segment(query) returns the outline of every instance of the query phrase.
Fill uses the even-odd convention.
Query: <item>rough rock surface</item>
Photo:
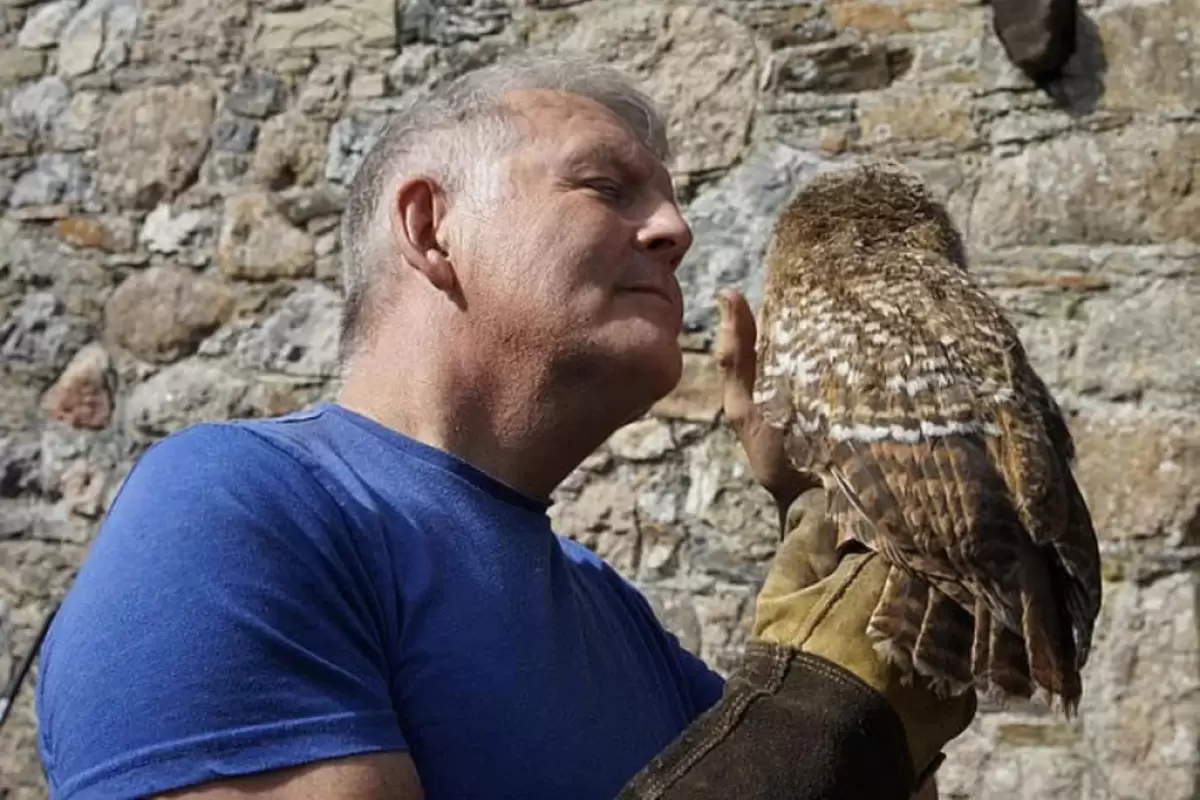
[[[1070,414],[1080,449],[1078,471],[1102,536],[1107,584],[1103,617],[1080,716],[1068,724],[1035,708],[988,709],[952,749],[941,782],[944,798],[1194,798],[1200,790],[1200,594],[1200,70],[1200,35],[1179,21],[1200,18],[1198,0],[1083,2],[1092,43],[1068,64],[1079,103],[1066,108],[1040,91],[1004,56],[987,5],[956,0],[698,0],[664,3],[647,0],[335,0],[0,0],[0,684],[24,653],[51,601],[65,590],[123,476],[149,443],[197,420],[282,413],[333,394],[339,305],[336,225],[346,182],[394,107],[433,84],[523,49],[585,52],[625,67],[665,108],[677,157],[674,168],[697,240],[679,275],[688,300],[684,381],[646,417],[620,431],[563,484],[553,514],[562,531],[596,549],[639,585],[684,644],[728,671],[745,640],[756,591],[774,549],[772,512],[720,417],[719,385],[710,356],[716,288],[734,284],[759,301],[761,257],[772,219],[794,184],[857,152],[893,156],[918,169],[945,199],[964,230],[975,270],[1014,317],[1034,359]],[[45,798],[28,684],[0,738],[0,799]]]

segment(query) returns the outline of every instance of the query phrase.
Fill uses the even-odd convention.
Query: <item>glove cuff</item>
[[[618,798],[625,800],[786,797],[802,800],[834,800],[869,797],[878,800],[907,800],[917,787],[903,725],[886,698],[852,673],[822,658],[783,645],[754,640],[747,645],[740,669],[727,681],[723,697],[628,783]],[[934,771],[927,768],[921,776],[922,784]]]

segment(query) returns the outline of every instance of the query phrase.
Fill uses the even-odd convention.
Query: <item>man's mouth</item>
[[[622,288],[622,291],[635,294],[640,294],[654,297],[666,303],[681,320],[683,311],[682,295],[677,291],[673,291],[669,288],[654,284],[642,284]]]

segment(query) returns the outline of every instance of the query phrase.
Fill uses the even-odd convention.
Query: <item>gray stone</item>
[[[216,222],[214,216],[210,211],[196,209],[184,210],[174,215],[170,204],[161,204],[146,217],[139,238],[150,251],[166,254],[177,253],[186,246],[199,230],[215,230]]]
[[[734,14],[774,49],[807,45],[835,38],[840,28],[855,28],[853,19],[835,20],[833,15],[845,9],[855,7],[852,3],[837,4],[831,9],[822,4],[751,4],[730,7],[730,12]],[[874,6],[882,10],[884,6]]]
[[[385,48],[394,46],[396,39],[396,10],[392,0],[334,0],[326,3],[293,11],[271,12],[263,14],[254,41],[255,50],[267,52],[308,49],[346,48],[356,45],[369,48]]]
[[[740,289],[754,308],[760,302],[762,289],[761,261],[779,210],[792,194],[818,173],[838,163],[815,153],[777,145],[765,145],[748,154],[745,161],[719,182],[703,190],[687,208],[686,216],[694,231],[695,241],[677,273],[685,298],[684,330],[697,334],[698,342],[711,343],[717,319],[715,297],[718,289],[728,287]]]
[[[156,1],[152,39],[138,42],[141,58],[150,63],[214,64],[231,65],[240,63],[245,42],[253,34],[248,28],[252,20],[251,8],[259,5],[248,0],[170,0],[163,2]]]
[[[1141,399],[1148,403],[1194,410],[1196,397],[1200,397],[1200,279],[1158,283],[1129,296],[1099,296],[1083,306],[1087,324],[1067,373],[1068,385],[1079,393],[1096,394],[1112,399]]]
[[[71,19],[79,5],[78,0],[54,0],[39,7],[29,14],[17,38],[18,47],[34,49],[43,49],[55,46],[66,25]]]
[[[348,95],[351,101],[369,100],[385,96],[387,92],[387,77],[382,73],[370,73],[355,76],[350,83]]]
[[[288,296],[280,308],[265,321],[261,327],[242,336],[235,352],[236,361],[242,369],[279,373],[302,378],[331,378],[338,372],[338,343],[342,302],[340,296],[320,284],[310,284],[298,289]]]
[[[101,112],[102,95],[98,92],[82,91],[71,97],[68,105],[52,119],[50,134],[52,145],[61,151],[76,151],[93,149],[98,141],[97,125]]]
[[[1200,131],[1186,126],[1167,125],[1131,126],[1118,131],[1087,135],[1078,133],[1031,145],[1014,156],[994,159],[983,171],[971,214],[971,245],[986,249],[1012,246],[1097,242],[1136,244],[1196,239],[1194,220],[1200,209],[1200,194],[1190,191],[1193,165],[1200,160]],[[1089,200],[1086,204],[1075,201],[1083,196]]]
[[[258,70],[247,70],[239,74],[225,101],[225,108],[233,113],[258,119],[263,119],[282,110],[284,101],[284,87],[279,77],[271,73]]]
[[[51,379],[58,375],[74,355],[92,336],[92,326],[85,320],[64,313],[62,301],[51,292],[40,291],[27,294],[0,325],[0,354],[11,368],[29,372],[38,378]]]
[[[41,76],[45,68],[46,60],[44,53],[34,51],[17,49],[0,50],[0,86],[19,84],[32,78]]]
[[[38,157],[34,169],[21,175],[14,186],[9,199],[9,204],[15,207],[61,204],[78,207],[87,203],[91,186],[91,178],[84,166],[81,156],[52,153],[48,153]]]
[[[145,361],[164,364],[193,353],[201,340],[218,328],[233,313],[235,297],[232,289],[224,283],[196,275],[180,267],[154,267],[125,279],[105,304],[106,338]]]
[[[217,149],[240,153],[247,153],[253,150],[258,137],[258,126],[253,122],[230,115],[219,118],[212,133],[212,146]]]
[[[215,257],[221,269],[228,277],[247,280],[268,280],[283,277],[304,277],[312,274],[315,256],[312,239],[306,232],[292,226],[275,207],[267,194],[259,192],[248,192],[227,199]]]
[[[62,79],[56,76],[48,76],[21,88],[14,93],[9,103],[9,109],[14,122],[34,133],[46,133],[62,113],[67,109],[71,99],[69,89]]]
[[[248,410],[247,397],[251,387],[250,382],[206,363],[188,360],[167,367],[133,389],[128,398],[125,410],[125,423],[133,433],[153,437],[161,437],[198,422],[224,419],[245,414]]]
[[[430,0],[410,0],[402,6],[399,36],[401,44],[425,43],[445,46],[468,40],[475,40],[500,33],[510,18],[510,11],[508,4],[494,0],[469,0],[465,2],[441,3]]]
[[[353,176],[366,153],[381,134],[387,123],[387,118],[381,115],[352,114],[344,117],[332,126],[328,142],[325,178],[333,183],[347,184]]]
[[[276,195],[275,202],[278,209],[292,224],[301,226],[316,218],[339,214],[343,210],[345,202],[345,193],[338,187],[323,183],[312,187],[294,187]]]
[[[110,108],[104,119],[97,155],[101,187],[113,201],[139,208],[150,209],[171,198],[193,181],[208,147],[214,112],[214,95],[211,89],[201,83],[181,86],[164,86],[134,89],[121,95]]]
[[[608,441],[608,445],[614,455],[620,458],[631,461],[654,461],[660,459],[676,447],[670,426],[663,421],[651,417],[628,424],[613,434]]]
[[[409,87],[419,86],[427,82],[439,63],[439,50],[435,45],[411,44],[404,47],[388,68],[388,81],[393,90],[402,90]]]
[[[1195,67],[1200,58],[1200,40],[1195,31],[1178,23],[1196,13],[1196,4],[1188,0],[1173,0],[1165,3],[1151,5],[1136,3],[1105,6],[1094,12],[1107,65],[1102,107],[1116,109],[1136,109],[1154,113],[1162,110],[1185,113],[1200,106],[1200,71]]]
[[[861,144],[878,148],[882,154],[908,155],[923,151],[940,155],[973,146],[978,136],[971,113],[969,90],[964,87],[949,85],[912,86],[897,84],[891,91],[867,94],[858,100],[858,116]]]
[[[280,190],[293,186],[310,186],[321,177],[329,134],[329,123],[288,112],[272,118],[263,124],[250,170],[250,179],[273,190]]]
[[[760,81],[759,55],[753,36],[746,26],[711,8],[692,6],[662,6],[655,4],[617,5],[606,4],[581,6],[576,13],[577,21],[568,33],[553,28],[554,39],[542,40],[536,32],[530,39],[531,50],[585,54],[624,69],[664,110],[672,146],[677,154],[672,167],[681,173],[706,172],[730,167],[742,154]]]
[[[99,67],[110,70],[124,63],[128,57],[129,48],[138,23],[138,0],[87,0],[86,4],[75,14],[62,32],[58,53],[58,70],[61,75],[72,77],[86,74]]]
[[[890,50],[886,45],[855,41],[841,41],[835,43],[815,45],[791,50],[778,61],[775,79],[780,90],[796,92],[858,92],[885,88],[901,75],[907,63],[905,50]]]
[[[40,446],[37,439],[6,435],[0,438],[0,498],[13,498],[27,492],[40,491],[39,471],[40,457]]]
[[[1127,414],[1117,418],[1093,412],[1079,415],[1071,425],[1078,455],[1075,471],[1092,513],[1095,529],[1105,539],[1143,540],[1159,536],[1170,544],[1200,544],[1196,529],[1200,524],[1200,418],[1180,415],[1154,414]]]
[[[709,423],[715,422],[722,408],[723,379],[710,354],[684,351],[683,356],[683,367],[681,379],[672,392],[655,404],[651,412],[663,418]],[[712,331],[705,329],[701,335],[711,335]]]
[[[348,60],[337,58],[318,63],[309,74],[296,99],[296,109],[304,115],[323,120],[336,120],[343,112],[348,96],[352,64]]]

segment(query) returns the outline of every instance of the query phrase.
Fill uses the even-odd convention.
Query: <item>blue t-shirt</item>
[[[325,758],[388,750],[409,750],[428,798],[608,798],[721,694],[722,680],[664,630],[638,591],[588,549],[554,534],[545,507],[449,454],[418,443],[332,403],[276,419],[199,424],[166,438],[147,451],[126,481],[45,641],[38,684],[39,746],[54,798],[112,800]]]

